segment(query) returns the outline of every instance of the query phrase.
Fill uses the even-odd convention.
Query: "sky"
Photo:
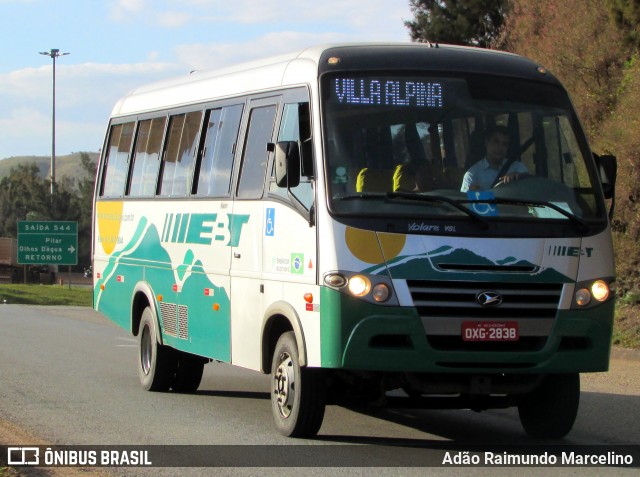
[[[413,19],[407,0],[0,0],[2,60],[0,64],[0,159],[26,155],[50,156],[52,140],[52,57],[38,54],[56,48],[66,55],[56,59],[56,156],[81,151],[97,151],[101,148],[110,112],[118,99],[135,87],[155,81],[187,74],[193,70],[214,69],[268,56],[300,50],[310,45],[348,41],[411,41],[404,22]]]

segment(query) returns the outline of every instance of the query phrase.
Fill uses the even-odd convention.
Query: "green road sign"
[[[67,221],[20,221],[18,225],[18,249],[17,258],[19,264],[56,265],[77,265],[78,231],[77,222]]]

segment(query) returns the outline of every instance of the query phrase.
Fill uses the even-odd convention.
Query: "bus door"
[[[299,175],[294,167],[288,166],[291,176],[279,185],[275,168],[276,157],[269,167],[270,172],[268,198],[264,207],[263,255],[264,309],[277,303],[293,312],[288,316],[300,325],[302,334],[297,335],[305,347],[307,364],[320,365],[320,330],[319,307],[320,295],[317,286],[317,259],[318,255],[314,206],[315,201],[313,143],[308,92],[304,88],[284,93],[282,113],[276,140],[276,150],[297,150],[299,161],[293,160],[294,165],[299,168]]]
[[[253,100],[250,104],[234,204],[232,235],[238,238],[232,247],[231,268],[231,363],[257,370],[260,366],[260,332],[262,321],[262,243],[265,227],[265,215],[263,198],[269,160],[271,154],[268,150],[268,144],[272,142],[275,121],[280,101],[280,96]]]

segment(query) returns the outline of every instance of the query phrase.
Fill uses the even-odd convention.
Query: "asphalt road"
[[[274,429],[268,392],[269,378],[257,373],[217,363],[207,365],[199,391],[195,395],[144,392],[139,386],[136,368],[136,342],[127,333],[88,308],[0,305],[0,421],[36,438],[45,445],[292,445],[292,463],[301,446],[359,444],[371,445],[372,460],[381,449],[403,449],[442,444],[513,444],[532,446],[541,443],[525,436],[514,409],[476,413],[464,410],[398,410],[358,411],[335,406],[328,406],[323,425],[317,439],[295,440],[280,436]],[[640,445],[640,360],[637,353],[614,352],[610,372],[583,376],[580,412],[574,429],[561,444],[593,444]],[[261,475],[426,475],[425,469],[400,467],[379,469],[366,473],[360,466],[349,469],[262,469]],[[580,468],[579,475],[627,474],[637,469]],[[507,468],[465,468],[466,475],[511,475]],[[160,470],[119,469],[118,475],[156,475]],[[226,469],[222,475],[256,475],[255,468]],[[546,468],[544,474],[577,475],[575,468]],[[458,475],[461,469],[429,468],[429,475]],[[184,469],[179,474],[211,475],[211,469]],[[12,434],[0,434],[6,445],[27,444],[10,440]],[[520,468],[517,473],[537,476],[536,469]],[[166,475],[173,475],[176,470],[165,470]]]

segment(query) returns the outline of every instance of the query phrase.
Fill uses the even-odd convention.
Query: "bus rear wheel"
[[[277,342],[273,356],[271,378],[272,378],[271,395],[272,409],[278,431],[285,436],[294,437],[308,437],[316,435],[320,428],[323,420],[326,402],[326,388],[322,369],[301,367],[299,363],[298,350],[294,332],[287,332],[282,335]]]
[[[570,432],[576,419],[580,397],[580,380],[578,372],[569,374],[556,374],[546,376],[537,388],[527,394],[520,397],[517,403],[520,420],[523,427],[530,436],[540,438],[562,438]]]
[[[156,333],[153,313],[148,306],[143,312],[141,319],[140,328],[138,335],[139,361],[138,372],[141,384],[144,389],[150,391],[169,391],[175,376],[178,364],[178,360],[175,350],[169,347],[159,344]]]
[[[204,366],[207,361],[203,358],[184,352],[179,352],[178,364],[175,376],[171,384],[171,389],[176,392],[185,393],[194,393],[198,388],[202,379]]]

